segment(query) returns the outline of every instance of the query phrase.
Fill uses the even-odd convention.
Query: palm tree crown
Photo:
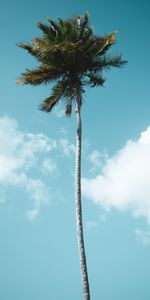
[[[48,25],[38,23],[38,26],[43,34],[41,38],[35,38],[28,44],[21,43],[17,46],[26,50],[37,59],[39,66],[34,70],[27,69],[17,81],[17,83],[35,85],[46,84],[54,82],[51,95],[42,102],[40,106],[40,109],[49,113],[62,97],[65,101],[65,112],[68,117],[71,115],[73,102],[76,101],[77,95],[81,106],[82,104],[82,94],[84,91],[83,87],[88,86],[92,87],[99,86],[103,86],[104,82],[103,73],[104,70],[108,70],[112,67],[120,67],[127,62],[118,55],[109,56],[105,53],[116,42],[116,31],[102,37],[95,35],[92,28],[89,24],[89,19],[86,12],[84,16],[83,16],[65,20],[59,19],[55,22],[48,18]]]

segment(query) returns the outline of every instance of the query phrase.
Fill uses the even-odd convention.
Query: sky
[[[148,0],[126,1],[91,1],[45,0],[38,2],[34,0],[18,1],[2,0],[0,14],[1,48],[0,64],[1,68],[0,97],[0,285],[0,300],[49,300],[78,300],[82,300],[82,289],[76,233],[74,189],[74,177],[76,130],[75,112],[69,120],[64,115],[62,102],[50,115],[37,110],[39,103],[50,94],[51,86],[44,87],[18,86],[15,81],[26,68],[36,66],[34,59],[25,51],[17,47],[18,42],[28,42],[34,37],[40,36],[37,21],[45,22],[46,15],[55,20],[58,17],[65,18],[83,14],[87,10],[96,34],[101,35],[117,30],[117,42],[109,53],[120,53],[128,63],[124,68],[112,70],[105,74],[106,82],[104,88],[86,89],[82,110],[83,130],[82,173],[82,196],[85,242],[92,300],[150,300],[150,294],[150,187],[150,94],[148,82],[150,75],[149,60],[150,38],[150,4]]]

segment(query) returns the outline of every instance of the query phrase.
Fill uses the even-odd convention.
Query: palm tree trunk
[[[77,235],[79,252],[80,260],[81,271],[83,290],[83,299],[86,300],[90,300],[90,292],[88,278],[87,266],[86,261],[86,257],[84,243],[83,227],[82,220],[82,215],[81,194],[81,149],[82,131],[82,127],[80,111],[81,106],[80,104],[80,100],[77,96],[76,103],[76,109],[77,127],[77,131],[76,152],[76,159],[75,180],[75,188],[76,208],[76,217]]]

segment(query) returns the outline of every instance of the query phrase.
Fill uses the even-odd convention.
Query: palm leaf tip
[[[53,96],[46,98],[39,106],[39,108],[41,111],[50,112],[55,105],[57,101],[58,100],[54,97]]]
[[[112,68],[113,67],[120,68],[128,62],[126,60],[122,60],[122,59],[121,55],[115,55],[113,56],[105,55],[103,59],[103,61],[102,68],[106,70],[106,71]]]
[[[26,84],[37,85],[40,83],[35,79],[30,77],[30,75],[24,74],[23,73],[22,77],[18,78],[16,81],[17,84]]]
[[[114,44],[116,41],[117,30],[116,30],[112,32],[107,36],[107,40],[108,44]]]
[[[18,43],[17,46],[20,48],[24,49],[28,51],[31,51],[32,48],[31,45],[22,43]]]
[[[122,59],[121,55],[117,56],[114,56],[114,67],[120,68],[121,67],[125,65],[126,63],[127,65],[127,61]]]
[[[23,78],[18,78],[17,80],[16,78],[16,83],[19,84],[24,84],[23,80],[21,79]]]
[[[66,107],[65,111],[65,115],[69,118],[71,116],[72,110],[72,104],[67,104]]]
[[[24,48],[23,49],[25,48],[25,44],[21,42],[16,45],[20,48]]]
[[[121,60],[121,64],[120,67],[121,67],[128,63],[128,61],[126,60]]]
[[[89,15],[88,11],[85,11],[84,17],[88,22],[89,20]]]
[[[50,31],[50,30],[49,26],[46,25],[40,22],[39,23],[38,21],[37,26],[44,34],[48,35]]]
[[[51,111],[50,107],[48,107],[44,102],[39,105],[39,110],[42,111],[48,112],[47,113]]]
[[[52,20],[47,16],[46,17],[46,18],[48,22],[53,29],[57,31],[59,31],[59,27],[58,27],[57,23]]]

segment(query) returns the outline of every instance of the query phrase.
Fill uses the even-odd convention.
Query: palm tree
[[[77,121],[76,161],[75,174],[75,189],[77,235],[80,259],[81,270],[83,289],[83,296],[84,300],[90,300],[90,292],[88,276],[84,243],[82,216],[81,191],[81,142],[82,136],[81,109],[83,100],[82,96],[84,92],[84,87],[88,86],[92,87],[99,86],[103,86],[104,82],[103,73],[104,70],[108,70],[113,67],[121,67],[127,62],[122,59],[120,55],[116,55],[110,56],[106,55],[107,50],[116,42],[116,31],[104,36],[96,36],[92,28],[89,23],[89,18],[87,13],[83,16],[78,16],[74,18],[63,20],[58,18],[57,22],[47,18],[48,24],[38,23],[38,27],[42,32],[42,37],[35,38],[28,44],[21,43],[17,46],[26,50],[37,59],[39,66],[35,69],[27,69],[17,81],[17,83],[35,85],[54,83],[50,96],[45,99],[40,105],[40,109],[46,112],[50,112],[61,99],[64,99],[65,109],[65,113],[67,117],[70,117],[74,104],[75,108]]]

